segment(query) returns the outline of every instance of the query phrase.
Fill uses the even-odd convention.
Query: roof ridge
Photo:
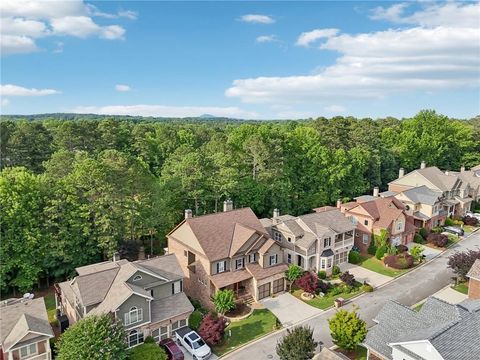
[[[241,208],[234,209],[227,211],[220,211],[212,213],[200,215],[185,219],[187,222],[193,220],[201,218],[224,214],[241,211],[241,210],[250,209],[253,213],[253,210],[249,207],[243,207]]]
[[[109,271],[114,270],[116,270],[118,272],[121,265],[116,264],[116,267],[108,268],[110,269],[99,270],[99,271],[86,274],[82,275],[78,275],[74,278],[79,278],[79,277],[83,278],[88,276],[95,275],[100,273]],[[91,264],[94,265],[96,264]]]

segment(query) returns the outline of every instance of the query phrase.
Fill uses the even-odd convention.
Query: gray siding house
[[[78,276],[72,280],[57,284],[57,306],[63,314],[67,315],[71,324],[88,315],[110,313],[123,324],[127,333],[127,341],[129,348],[141,344],[147,336],[152,336],[157,342],[171,336],[178,329],[188,325],[188,318],[194,309],[183,291],[183,273],[174,255],[168,255],[145,260],[130,262],[126,260],[110,261],[77,268]]]

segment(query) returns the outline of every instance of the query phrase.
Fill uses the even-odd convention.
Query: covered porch
[[[237,301],[246,302],[251,302],[252,299],[254,299],[253,276],[246,270],[238,270],[240,271],[226,272],[214,275],[210,277],[211,282],[214,286],[211,287],[211,297],[219,290],[223,290],[227,289],[231,290],[235,293],[235,297]]]

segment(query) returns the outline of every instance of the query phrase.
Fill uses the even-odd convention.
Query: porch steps
[[[241,299],[244,303],[248,305],[252,305],[255,302],[253,297],[250,295],[243,295]]]

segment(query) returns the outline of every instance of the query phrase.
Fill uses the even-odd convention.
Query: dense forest
[[[275,207],[293,215],[309,212],[314,207],[335,203],[338,198],[347,199],[370,192],[374,185],[386,190],[387,183],[397,176],[399,166],[408,171],[418,167],[422,160],[444,169],[458,170],[462,164],[469,168],[480,163],[480,118],[465,120],[450,119],[431,111],[422,111],[413,118],[400,120],[390,118],[377,120],[342,117],[313,119],[302,121],[237,121],[226,119],[146,119],[135,117],[100,117],[93,115],[44,115],[36,117],[21,117],[3,116],[1,120],[1,158],[0,191],[1,219],[0,285],[2,292],[31,290],[40,280],[63,279],[72,275],[75,267],[108,258],[117,250],[128,256],[135,254],[140,244],[144,244],[147,253],[159,254],[165,243],[165,234],[182,219],[184,209],[191,208],[196,215],[219,211],[223,200],[231,198],[236,207],[250,206],[260,217],[269,216]]]

